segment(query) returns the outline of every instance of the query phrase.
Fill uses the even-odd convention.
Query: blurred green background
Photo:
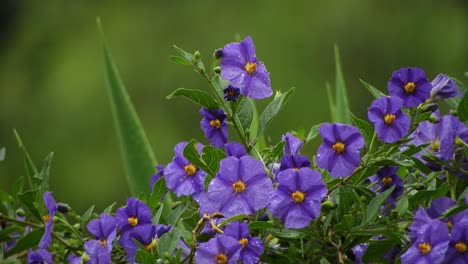
[[[9,191],[16,178],[24,174],[23,162],[12,132],[16,127],[37,166],[41,166],[48,152],[55,152],[51,173],[51,188],[57,200],[67,202],[80,213],[94,203],[100,210],[115,201],[122,205],[129,194],[125,180],[107,94],[99,37],[95,21],[100,15],[111,50],[149,138],[158,161],[165,164],[171,160],[175,143],[193,138],[206,142],[199,127],[200,117],[197,106],[182,99],[166,100],[165,96],[179,87],[207,89],[206,85],[191,69],[176,65],[169,60],[169,55],[174,54],[173,44],[191,51],[199,49],[206,64],[210,62],[213,51],[234,40],[236,36],[252,35],[257,51],[257,56],[270,70],[273,89],[285,91],[294,85],[297,92],[266,133],[273,142],[279,141],[284,132],[301,128],[309,129],[312,125],[330,120],[324,83],[334,80],[333,44],[339,44],[351,108],[358,116],[365,117],[372,98],[359,82],[359,77],[384,91],[392,71],[401,67],[416,66],[423,68],[432,80],[440,71],[461,79],[468,68],[468,1],[376,1],[370,0],[290,1],[101,1],[26,1],[4,0],[0,2],[0,144],[7,148],[6,160],[0,164],[0,190]],[[314,142],[302,152],[309,156],[314,155],[318,142]]]

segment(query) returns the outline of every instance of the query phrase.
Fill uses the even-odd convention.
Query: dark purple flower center
[[[418,248],[423,254],[427,254],[429,253],[431,249],[431,245],[427,242],[422,243],[418,244]]]
[[[388,176],[384,177],[383,176],[382,180],[381,180],[384,185],[390,184],[392,182],[392,178],[390,177],[386,177]]]
[[[242,248],[244,248],[248,245],[248,241],[249,242],[247,238],[241,238],[239,241],[239,242],[242,246]]]
[[[221,122],[217,119],[212,120],[210,121],[210,125],[217,129],[221,128]]]
[[[305,194],[300,191],[295,191],[295,192],[291,194],[292,198],[293,198],[295,203],[302,203],[303,199],[304,201]]]
[[[257,65],[254,61],[253,63],[248,62],[245,66],[245,70],[250,74],[254,73],[257,67]]]
[[[465,253],[467,250],[467,246],[464,242],[460,242],[456,244],[454,245],[456,246],[454,246],[456,250],[460,253]]]
[[[416,86],[417,85],[412,82],[408,82],[408,83],[404,85],[404,89],[406,93],[413,93],[416,87]]]
[[[235,191],[235,192],[240,193],[244,191],[246,186],[245,185],[242,181],[241,182],[240,180],[232,184],[232,186]]]
[[[339,141],[337,141],[332,147],[335,152],[339,154],[343,153],[345,149],[345,144]]]
[[[219,254],[214,257],[216,258],[214,258],[216,263],[220,264],[224,264],[227,263],[227,256],[222,253],[219,253]]]
[[[195,174],[197,170],[197,169],[193,164],[189,164],[185,166],[184,165],[184,169],[187,176],[191,176]]]
[[[138,223],[138,218],[136,217],[129,217],[127,220],[129,224],[133,226],[134,228]]]
[[[395,121],[396,117],[394,114],[387,114],[384,116],[384,120],[385,124],[390,125]]]

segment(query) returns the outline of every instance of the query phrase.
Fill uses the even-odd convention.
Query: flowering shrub
[[[179,142],[174,148],[174,158],[166,165],[156,164],[148,146],[144,133],[105,45],[104,52],[112,105],[124,155],[130,190],[134,196],[127,199],[127,203],[115,209],[113,204],[101,212],[95,212],[93,206],[81,216],[66,204],[56,202],[48,184],[51,155],[47,158],[42,171],[36,168],[18,135],[17,139],[25,157],[27,185],[21,177],[11,193],[0,192],[0,260],[6,263],[25,261],[29,263],[134,263],[396,263],[468,263],[468,144],[468,129],[464,122],[468,120],[468,99],[463,97],[463,84],[441,73],[431,83],[421,68],[401,68],[389,75],[388,96],[367,83],[362,84],[376,97],[368,109],[368,121],[360,119],[348,112],[346,95],[338,59],[336,96],[331,107],[334,122],[315,125],[307,134],[301,131],[285,132],[280,142],[265,142],[263,135],[268,126],[286,103],[295,90],[276,92],[273,99],[258,116],[254,101],[273,96],[267,67],[259,60],[251,36],[241,41],[228,44],[214,53],[212,68],[205,68],[199,52],[189,53],[176,47],[179,56],[170,57],[175,63],[191,67],[207,81],[209,91],[178,89],[167,98],[184,97],[200,105],[201,127],[207,139]],[[319,135],[322,141],[315,156],[301,155],[301,148]],[[444,101],[450,109],[448,115],[438,108]]]

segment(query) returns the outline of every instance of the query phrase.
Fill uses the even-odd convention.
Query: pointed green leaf
[[[239,106],[237,111],[237,115],[244,129],[250,129],[252,123],[253,117],[253,106],[250,99],[248,98],[244,98],[240,101]]]
[[[335,96],[336,102],[335,100],[336,114],[335,112],[336,121],[340,123],[345,123],[350,124],[349,111],[349,107],[348,100],[341,64],[339,50],[336,44],[334,48],[335,54],[336,78],[335,83],[336,87],[335,92]]]
[[[163,256],[164,252],[168,252],[171,254],[173,253],[177,246],[180,241],[181,236],[182,238],[182,234],[181,232],[178,228],[174,227],[173,227],[171,231],[162,235],[159,241],[157,249],[158,256]]]
[[[170,56],[170,58],[174,63],[186,66],[191,66],[191,64],[188,60],[183,57],[175,56]]]
[[[213,99],[211,95],[203,91],[199,90],[180,88],[170,94],[165,98],[170,99],[171,99],[175,97],[182,96],[202,106],[203,107],[210,109],[218,109],[219,107],[215,100]]]
[[[18,240],[15,246],[4,255],[7,259],[8,257],[23,251],[34,247],[37,246],[42,237],[44,230],[42,229],[37,229],[30,232],[26,235]]]
[[[399,241],[394,239],[386,239],[382,240],[376,240],[371,243],[366,250],[362,258],[363,263],[377,262],[381,262],[382,260],[382,256],[394,247],[399,244]]]
[[[220,97],[220,98],[224,98],[224,89],[229,85],[229,81],[226,80],[219,75],[217,74],[212,78],[211,82],[216,91]]]
[[[388,197],[393,191],[395,187],[396,186],[392,186],[392,187],[372,199],[366,209],[366,217],[363,222],[363,224],[367,224],[371,222],[377,215],[380,210],[381,205],[386,201]]]
[[[362,134],[365,141],[366,146],[369,147],[371,141],[374,133],[374,130],[372,126],[367,122],[361,119],[360,119],[350,112],[349,114],[355,126],[359,129]]]
[[[264,110],[260,116],[259,121],[259,126],[257,138],[256,142],[263,133],[264,131],[286,103],[291,95],[294,93],[295,89],[294,87],[284,93],[277,92],[274,99]]]
[[[319,131],[318,131],[320,127],[323,123],[319,123],[321,124],[317,124],[312,127],[309,132],[306,138],[304,143],[306,143],[315,138],[319,133]]]
[[[373,86],[367,83],[361,79],[360,80],[360,81],[369,92],[377,99],[382,97],[386,95],[379,90]]]
[[[114,206],[116,205],[116,202],[112,203],[111,205],[104,209],[103,213],[107,214],[111,214]]]
[[[36,187],[38,187],[34,185],[33,176],[39,173],[33,162],[28,152],[19,135],[15,129],[14,133],[20,149],[23,153],[24,157],[24,161],[27,179],[30,187],[32,189]]]
[[[337,122],[336,115],[336,111],[335,100],[332,92],[330,83],[327,82],[326,84],[326,88],[328,100],[329,104],[331,121],[333,122]]]
[[[191,64],[194,60],[194,55],[188,52],[187,52],[180,48],[175,45],[173,45],[177,52]]]
[[[93,205],[82,215],[81,219],[83,222],[87,222],[90,218],[92,214],[94,209],[94,205]]]
[[[155,173],[155,165],[157,164],[146,136],[143,128],[124,85],[120,77],[107,46],[104,35],[98,19],[98,26],[100,30],[102,43],[105,67],[107,78],[108,89],[113,117],[121,148],[126,175],[127,180],[131,194],[135,196],[142,192],[147,192],[149,183],[150,176]]]
[[[186,211],[189,204],[190,203],[186,202],[182,204],[181,204],[174,209],[174,207],[171,211],[167,217],[168,218],[168,222],[175,226],[177,225],[177,223],[184,212]]]
[[[135,256],[135,261],[136,263],[149,264],[157,263],[157,261],[155,257],[149,252],[145,250],[139,249],[138,249]]]
[[[41,189],[36,189],[34,190],[29,190],[23,193],[18,194],[18,197],[21,202],[25,205],[36,218],[37,220],[42,221],[42,216],[41,212],[39,212],[38,208],[42,206],[39,206],[40,203],[38,202],[40,195],[39,196],[40,190]]]

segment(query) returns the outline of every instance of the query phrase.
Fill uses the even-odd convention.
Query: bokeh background
[[[279,141],[282,134],[289,130],[307,129],[316,124],[330,119],[325,83],[334,79],[333,44],[339,44],[351,108],[358,116],[364,117],[372,98],[359,82],[359,77],[384,91],[392,71],[401,67],[416,66],[423,68],[431,80],[441,71],[462,80],[468,68],[468,0],[428,1],[380,1],[368,0],[288,1],[126,1],[34,1],[1,0],[0,5],[0,145],[7,147],[6,160],[0,164],[0,190],[9,191],[16,178],[24,174],[23,162],[12,131],[17,129],[38,167],[50,151],[55,153],[51,171],[51,188],[57,200],[67,202],[80,213],[94,203],[100,210],[115,201],[122,205],[129,195],[109,105],[96,18],[100,16],[113,55],[149,138],[158,162],[167,164],[173,156],[172,148],[176,143],[193,138],[206,142],[199,127],[200,117],[197,106],[182,99],[166,100],[165,96],[179,87],[207,89],[205,83],[190,69],[172,63],[168,56],[175,53],[172,44],[191,51],[199,49],[206,64],[210,63],[212,52],[239,37],[252,36],[257,50],[257,56],[270,70],[273,89],[284,91],[293,86],[297,88],[294,96],[266,133],[272,142]],[[314,142],[306,147],[304,154],[313,156],[319,142]]]

